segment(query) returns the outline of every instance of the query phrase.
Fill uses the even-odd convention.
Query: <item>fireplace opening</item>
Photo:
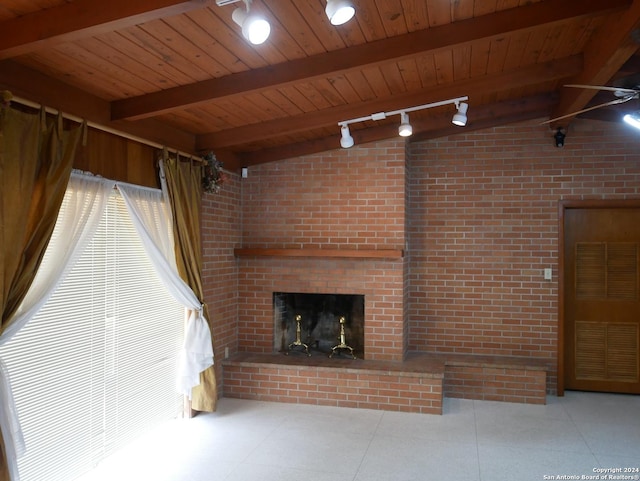
[[[364,358],[364,295],[350,294],[319,294],[274,292],[273,297],[274,329],[274,351],[284,353],[301,353],[309,355],[323,354],[335,357],[342,356]]]

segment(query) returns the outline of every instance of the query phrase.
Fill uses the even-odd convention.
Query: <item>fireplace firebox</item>
[[[299,352],[308,355],[324,355],[336,357],[342,356],[364,358],[364,295],[352,294],[322,294],[274,292],[273,297],[274,329],[274,351],[286,354]]]

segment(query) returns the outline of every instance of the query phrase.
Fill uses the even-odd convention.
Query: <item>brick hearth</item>
[[[442,414],[444,363],[440,360],[428,360],[417,358],[401,363],[330,358],[326,356],[268,355],[240,354],[224,361],[224,372],[225,396],[276,402],[285,402],[435,414]]]
[[[322,355],[309,357],[303,354],[253,354],[243,353],[223,361],[225,396],[256,400],[324,405],[434,414],[442,414],[444,396],[450,397],[536,404],[546,404],[546,372],[549,366],[542,363],[524,359],[486,356],[440,355],[417,353],[409,353],[404,362],[391,362],[328,358]]]

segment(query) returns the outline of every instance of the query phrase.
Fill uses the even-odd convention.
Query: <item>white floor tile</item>
[[[593,474],[593,467],[599,467],[598,460],[590,453],[569,453],[552,449],[525,447],[517,445],[508,446],[502,445],[486,444],[479,447],[479,460],[481,477],[481,481],[541,481],[545,479],[573,479],[557,477],[561,475],[571,476],[575,475],[579,476]],[[544,476],[555,476],[553,478]]]
[[[406,413],[385,412],[375,435],[379,437],[392,436],[396,438],[413,438],[417,440],[434,441],[445,439],[465,443],[476,443],[476,427],[472,401],[467,401],[467,410],[445,414],[441,416]]]
[[[563,398],[558,398],[565,407],[570,417],[578,423],[583,422],[604,421],[619,425],[629,424],[634,425],[640,428],[640,395],[634,395],[578,392],[574,391],[568,391]]]
[[[624,456],[640,460],[640,425],[634,424],[613,424],[606,422],[595,421],[597,422],[590,422],[580,423],[579,428],[592,452],[599,455]]]
[[[369,436],[373,435],[384,412],[375,410],[321,406],[301,405],[298,409],[292,410],[279,428],[283,429],[300,430],[305,432],[314,431],[324,432],[330,435],[341,436],[355,434]]]
[[[571,453],[591,453],[589,447],[574,422],[570,420],[557,419],[553,417],[545,417],[537,413],[535,415],[519,414],[505,406],[505,413],[501,415],[496,412],[487,413],[485,409],[476,410],[476,418],[478,441],[479,446],[494,445],[517,446],[532,449],[540,448]]]
[[[293,429],[280,429],[266,440],[253,452],[250,461],[256,464],[279,466],[288,466],[294,468],[332,472],[343,475],[355,475],[371,439],[371,435],[364,435],[336,432],[303,430],[295,428]]]
[[[449,479],[470,481],[479,480],[477,449],[475,443],[465,443],[442,441],[418,441],[414,438],[380,436],[373,440],[355,479],[357,481],[408,481],[441,480]]]
[[[493,401],[473,401],[476,415],[498,418],[507,418],[511,419],[518,418],[526,418],[567,421],[571,419],[564,404],[560,400],[560,398],[553,396],[547,396],[547,404],[543,405],[526,404],[518,403],[509,403]]]
[[[603,455],[595,454],[601,468],[609,468],[613,469],[617,468],[624,469],[628,469],[628,473],[621,473],[633,476],[637,475],[640,480],[640,458],[636,456],[632,457],[628,457],[613,455]]]
[[[262,465],[247,463],[237,467],[227,478],[215,478],[216,479],[224,479],[224,481],[250,481],[254,480],[267,481],[301,480],[308,481],[353,481],[353,475],[333,472],[329,470],[316,471],[309,469],[293,468],[286,465],[277,466],[271,465]]]
[[[311,481],[415,481],[451,479],[469,481],[543,481],[545,476],[594,475],[594,468],[640,468],[640,396],[569,392],[562,398],[550,396],[545,406],[452,399],[445,399],[443,416],[250,401],[222,398],[217,412],[201,414],[193,419],[167,423],[105,461],[95,470],[77,481],[135,480],[172,481],[282,481],[292,479]]]

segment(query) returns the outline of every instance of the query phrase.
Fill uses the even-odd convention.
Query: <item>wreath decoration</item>
[[[203,188],[206,193],[219,193],[222,185],[226,179],[226,177],[222,170],[223,163],[217,159],[213,152],[209,152],[203,159],[204,164],[202,182]]]

